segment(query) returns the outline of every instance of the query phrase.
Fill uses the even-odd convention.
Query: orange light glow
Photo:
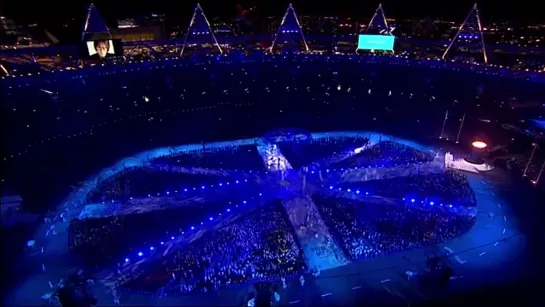
[[[487,147],[488,146],[485,142],[479,141],[474,141],[472,144],[472,146],[478,149],[483,149]]]

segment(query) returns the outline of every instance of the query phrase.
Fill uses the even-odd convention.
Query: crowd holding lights
[[[222,149],[217,148],[211,149],[206,149],[206,145],[203,143],[203,150],[194,152],[187,154],[181,154],[175,153],[155,159],[152,161],[158,165],[169,165],[173,166],[177,165],[186,167],[197,166],[200,168],[230,171],[254,171],[263,168],[263,162],[260,158],[255,145],[248,145],[233,147]]]
[[[389,195],[388,200],[400,201],[406,205],[417,207],[421,209],[426,209],[427,206],[432,207],[436,206],[436,201],[431,201],[428,199],[447,199],[447,197],[443,196],[423,197],[423,200],[412,198],[402,197],[404,198],[398,198],[398,194],[409,194],[401,192],[402,193],[383,194],[386,192],[379,190],[375,193],[371,193],[367,191],[361,192],[363,191],[357,188],[353,189],[344,187],[339,187],[329,186],[329,190],[338,196],[342,196],[350,198],[354,196],[361,196],[365,195],[367,197],[385,197],[382,195]],[[474,213],[474,208],[466,207],[466,205],[471,206],[471,203],[460,202],[460,205],[455,207],[453,204],[440,202],[437,205],[444,208],[443,210],[448,210],[452,212],[462,212],[467,213],[470,215]],[[403,179],[407,182],[414,182],[426,185],[434,185],[427,182],[427,180],[420,178]],[[438,192],[432,189],[427,189],[439,195],[441,191]],[[456,187],[452,188],[453,192],[457,191]],[[437,186],[437,188],[441,188],[443,186]],[[388,186],[387,182],[384,186]],[[375,184],[380,186],[380,183]],[[410,193],[414,195],[415,193]]]
[[[4,112],[11,115],[2,123],[14,131],[23,131],[14,142],[21,148],[4,157],[4,161],[15,162],[33,151],[41,152],[44,143],[53,143],[64,151],[90,137],[115,133],[120,126],[138,131],[146,121],[151,128],[179,116],[185,116],[188,121],[197,115],[208,124],[213,125],[226,119],[221,112],[235,108],[240,115],[254,116],[257,112],[253,107],[289,114],[290,108],[301,108],[315,120],[330,110],[347,110],[360,120],[385,119],[394,110],[415,121],[432,118],[434,114],[443,114],[446,107],[457,107],[462,104],[474,107],[477,102],[483,110],[499,111],[503,107],[495,102],[510,96],[505,93],[517,85],[498,86],[492,91],[486,89],[500,81],[483,79],[466,71],[443,75],[448,65],[434,67],[435,63],[427,63],[428,67],[444,69],[416,70],[414,79],[407,80],[399,70],[418,63],[403,60],[392,66],[376,66],[384,63],[385,58],[377,57],[372,59],[343,57],[314,57],[305,55],[298,58],[282,57],[254,61],[226,60],[220,64],[187,64],[181,69],[180,61],[163,61],[144,66],[139,63],[91,69],[86,76],[68,72],[52,77],[45,75],[29,78],[13,78],[3,81]],[[231,275],[221,274],[223,268],[214,268],[212,272],[205,270],[204,266],[196,266],[207,274],[206,283],[197,283],[190,277],[176,275],[171,286],[164,288],[165,293],[184,293],[196,290],[207,291],[229,284],[226,275],[239,282],[258,280],[241,278],[236,272]],[[465,199],[448,201],[436,196],[451,195],[441,189],[448,185],[439,178],[429,186],[415,179],[415,184],[427,188],[407,198],[411,203],[424,203],[430,206],[466,206],[471,203],[466,192],[459,194]],[[405,148],[394,145],[376,152],[390,156],[368,158],[363,150],[362,160],[346,166],[356,166],[397,165],[406,161],[428,161],[427,153],[417,154]],[[140,249],[126,257],[128,248],[114,255],[124,263],[157,252],[167,241],[163,232],[154,239],[137,242]],[[444,238],[461,233],[466,225],[457,220],[433,215],[426,217],[410,213],[407,224],[426,219],[443,222]],[[185,191],[186,187],[197,190],[221,185],[219,180],[212,183],[201,182],[176,184],[177,188],[160,189],[148,192],[148,197]],[[389,194],[396,190],[395,184],[382,185],[343,188],[350,193],[370,195]],[[277,276],[287,276],[289,272],[301,272],[295,251],[289,255],[290,270],[283,268]],[[451,88],[453,76],[470,90],[453,92],[441,86],[446,83]],[[396,238],[388,238],[394,247],[384,247],[386,251],[407,247]],[[95,238],[99,241],[115,232],[107,226],[98,225],[106,231]],[[106,188],[125,197],[135,191]],[[216,221],[217,215],[202,217],[200,224]],[[90,160],[97,154],[97,145],[95,151],[76,158]],[[115,153],[113,144],[107,151],[102,146],[98,151],[102,154]],[[117,216],[104,224],[116,225],[122,223]],[[40,90],[45,87],[58,94],[55,98]],[[376,251],[359,248],[356,254],[371,254]],[[289,160],[304,165],[303,161],[297,162],[295,149]],[[363,138],[353,143],[355,147],[365,146]],[[530,96],[540,92],[529,87],[526,94]],[[230,164],[224,168],[245,169],[237,164]],[[126,144],[128,152],[137,152],[132,148],[134,144]],[[198,229],[198,222],[183,231]],[[235,269],[241,271],[254,269],[240,266]],[[269,257],[284,257],[271,251]],[[512,113],[512,108],[504,108],[504,114]],[[324,155],[317,153],[315,158],[321,159]],[[445,104],[429,104],[436,100]],[[334,143],[330,148],[335,152],[337,147]],[[438,186],[440,195],[433,195]],[[281,242],[291,242],[287,236]],[[239,231],[234,223],[231,230]],[[199,245],[196,252],[203,255]],[[400,198],[411,194],[406,191]],[[296,104],[305,101],[308,105]],[[221,212],[230,212],[234,207]],[[428,242],[417,241],[416,245]],[[96,195],[108,192],[103,190]]]
[[[65,133],[62,137],[61,135],[49,136],[48,138],[40,140],[36,140],[33,144],[29,144],[29,146],[35,145],[48,140],[59,138],[77,137],[82,134],[87,134],[92,133],[93,126],[99,126],[95,124],[82,131],[72,134],[67,134]],[[144,114],[131,114],[131,116],[127,116],[124,120],[127,120],[145,116],[147,120],[151,120],[152,118],[155,120],[159,119],[161,122],[161,112],[154,112],[150,110]],[[76,109],[69,113],[81,113],[79,114],[73,114],[78,117],[87,115],[89,117],[95,115],[90,113],[85,106],[80,104],[77,109]],[[221,102],[215,105],[211,105],[204,107],[191,108],[187,108],[184,112],[191,111],[189,112],[202,111],[212,108],[216,108],[220,106],[222,100],[218,100]],[[11,91],[17,92],[17,88],[21,88],[19,89],[22,90],[27,87],[32,85],[34,82],[34,80],[29,80],[23,83],[27,84],[19,84],[15,87],[11,86]],[[123,106],[123,109],[119,106],[114,107],[113,104],[110,104],[111,107],[106,111],[111,112],[116,112],[116,115],[122,115],[122,111],[128,106],[126,105]],[[56,118],[58,121],[65,120],[72,117],[72,114],[58,114],[52,118]],[[29,123],[23,123],[24,127],[31,130],[36,129],[40,126],[39,124]],[[45,100],[51,99],[52,98],[45,94],[44,98],[39,95],[34,94],[32,98],[34,99]],[[188,94],[183,93],[176,100],[183,100],[187,101],[188,99],[185,99],[185,95],[188,98],[195,94],[186,93]],[[149,109],[149,104],[140,104],[136,102],[139,101],[135,99],[134,107],[142,109],[146,105]],[[37,104],[36,108],[32,108],[33,113],[39,112],[38,115],[42,116],[45,114],[42,114],[43,110],[39,110],[39,104]],[[80,82],[79,86],[76,81],[68,81],[68,83],[76,83],[71,85],[73,86],[75,85],[79,88],[83,86]],[[166,83],[172,83],[172,77],[170,82],[167,82],[168,78],[164,76],[158,80],[166,81]],[[117,123],[115,120],[122,121],[124,116],[119,116],[120,118],[115,119],[114,122]],[[121,86],[117,89],[109,88],[109,90],[119,91],[117,90],[122,89]],[[180,112],[182,110],[172,110],[171,108],[170,112],[176,113],[176,111]],[[12,112],[17,109],[16,105],[13,105]],[[62,97],[64,93],[59,90],[59,95]],[[7,159],[11,158],[11,155],[3,158],[7,160]],[[9,84],[4,84],[8,87],[8,93],[10,88]],[[22,111],[24,112],[26,108],[21,108],[20,112]],[[114,77],[104,77],[102,78],[109,79]],[[162,97],[163,101],[169,97]],[[80,76],[75,79],[77,79],[81,82]],[[111,102],[116,104],[120,104],[122,103],[116,102]],[[168,76],[169,72],[165,72],[166,76]],[[87,80],[84,82],[92,82],[91,80]],[[160,97],[156,97],[158,100],[162,98]],[[23,149],[28,151],[28,147]],[[393,92],[390,90],[388,90],[388,93]],[[149,103],[154,105],[158,103],[156,103]],[[106,123],[101,123],[100,126],[101,126]],[[110,72],[115,74],[115,71]],[[209,95],[213,93],[206,93]],[[86,106],[90,109],[92,107]],[[28,96],[29,92],[25,95]],[[89,84],[90,87],[93,84]],[[126,89],[126,85],[122,85],[125,87]],[[62,90],[66,92],[66,89]],[[200,92],[201,96],[203,92]],[[16,155],[20,155],[17,152]],[[104,98],[101,97],[99,100]],[[349,88],[354,88],[350,86]],[[167,87],[171,87],[171,85]],[[153,98],[149,98],[153,100]],[[35,84],[40,85],[42,84]],[[17,93],[14,94],[18,95]],[[394,94],[395,97],[395,91]],[[329,94],[332,95],[332,93]]]
[[[3,82],[4,88],[8,94],[6,101],[10,107],[7,110],[10,114],[22,112],[34,113],[34,117],[48,121],[55,120],[54,126],[62,125],[68,120],[74,118],[78,118],[88,122],[93,117],[99,116],[105,119],[103,122],[96,123],[91,123],[83,129],[71,130],[75,133],[62,133],[56,135],[49,133],[46,138],[32,140],[31,144],[25,144],[3,158],[5,161],[18,156],[43,143],[50,142],[54,140],[79,137],[92,134],[94,129],[95,130],[106,125],[117,123],[123,121],[144,119],[153,122],[160,122],[165,120],[169,115],[184,113],[197,113],[221,107],[236,106],[237,104],[251,106],[251,100],[255,101],[259,98],[250,99],[254,96],[263,93],[258,90],[243,91],[243,93],[250,96],[245,101],[225,103],[227,99],[232,100],[232,95],[237,93],[237,88],[230,89],[228,93],[223,93],[223,99],[213,99],[213,96],[221,96],[220,93],[199,91],[200,96],[206,96],[206,98],[202,97],[198,100],[216,100],[216,103],[204,106],[200,105],[191,106],[189,101],[194,99],[197,93],[196,91],[186,88],[186,92],[180,92],[177,97],[167,97],[168,95],[149,94],[156,91],[161,93],[160,84],[156,83],[147,85],[148,89],[151,86],[149,93],[133,93],[132,89],[141,88],[143,89],[134,92],[140,92],[146,88],[134,83],[129,89],[127,85],[135,82],[130,80],[125,84],[118,84],[121,82],[111,79],[116,79],[115,75],[120,73],[125,74],[140,74],[153,68],[153,72],[147,72],[159,81],[165,82],[164,87],[172,89],[173,80],[181,78],[170,74],[174,73],[168,70],[169,67],[184,66],[189,64],[179,65],[166,62],[165,65],[161,65],[154,67],[123,69],[118,70],[114,68],[108,72],[94,72],[98,75],[96,78],[90,75],[85,77],[72,75],[73,79],[69,76],[65,79],[63,77],[55,81],[58,88],[53,89],[51,84],[45,84],[46,80],[35,78],[24,80],[19,80],[14,84],[10,84],[13,82]],[[84,99],[89,103],[80,103],[72,109],[63,103],[61,110],[52,114],[47,114],[50,112],[44,109],[43,105],[50,105],[52,100],[51,96],[41,91],[35,92],[31,90],[34,86],[38,90],[45,87],[49,88],[53,92],[57,93],[61,100],[71,99],[74,95],[70,89],[83,89],[96,86],[97,79],[111,80],[113,84],[118,86],[111,86],[106,89],[109,91],[119,92],[120,96],[125,98],[120,101],[110,101],[109,104],[104,103],[104,97],[96,97],[104,91],[100,91]],[[21,127],[25,134],[31,134],[38,129],[42,128],[39,122],[25,122],[18,121],[16,127]],[[34,101],[43,101],[44,103],[37,103],[32,106],[21,106],[19,102],[23,99],[17,99],[17,103],[14,102],[10,103],[10,96],[14,98],[27,98]],[[410,88],[394,90],[390,89],[386,89],[388,96],[395,97],[399,97],[400,91],[405,94],[409,92]],[[96,110],[91,113],[91,104],[96,105],[95,101],[101,101],[100,107],[106,107],[103,114],[97,114]],[[171,100],[182,101],[189,103],[183,107],[179,106],[177,107],[168,105]],[[257,82],[255,67],[252,75],[241,76],[244,79],[251,79],[247,81]],[[346,88],[354,89],[358,86],[352,81],[347,81],[345,87]],[[142,100],[136,97],[145,96],[151,102],[145,103],[137,103]],[[374,61],[364,61],[361,59],[355,59],[356,63],[364,64],[374,62]],[[350,59],[347,57],[342,59],[333,58],[330,60],[344,61]],[[262,80],[263,76],[259,75],[259,82],[269,82],[266,80]],[[228,68],[221,69],[216,67],[218,75],[223,70]],[[377,95],[377,88],[369,95]],[[162,106],[162,110],[154,110],[158,105]],[[442,97],[438,92],[439,99],[448,99],[448,97]],[[319,59],[308,59],[313,62],[321,60]],[[328,91],[330,97],[335,94]],[[330,103],[331,98],[324,101]],[[281,79],[281,74],[277,74],[278,78]],[[214,80],[207,78],[209,83]],[[339,94],[346,92],[342,89]],[[159,70],[166,70],[159,74]],[[263,88],[267,88],[271,89],[269,85]],[[49,79],[46,76],[41,78]],[[306,61],[302,59],[302,64]],[[243,71],[247,74],[247,69]],[[315,89],[315,85],[310,87]],[[120,92],[125,90],[125,94]],[[359,94],[351,91],[355,95]],[[214,79],[220,79],[219,76]],[[496,105],[496,109],[500,106]],[[64,84],[57,84],[60,82]],[[27,93],[20,93],[24,91]]]
[[[435,197],[449,203],[455,203],[467,207],[472,207],[476,206],[476,201],[474,193],[467,183],[466,177],[462,174],[455,172],[449,171],[444,173],[432,174],[420,174],[416,173],[406,177],[402,177],[380,180],[372,180],[361,183],[347,183],[341,184],[342,189],[361,190],[372,191],[372,194],[381,195],[388,195],[389,197],[401,199],[407,195],[415,195],[422,199]]]
[[[346,159],[332,166],[337,168],[348,167],[361,167],[378,166],[387,167],[406,164],[409,163],[418,163],[429,162],[434,159],[434,154],[420,151],[405,145],[390,141],[383,141],[360,152],[350,159]]]
[[[199,192],[211,188],[218,188],[248,183],[248,178],[230,179],[222,179],[217,170],[207,169],[194,169],[190,168],[184,169],[178,172],[178,168],[169,166],[163,166],[159,169],[139,168],[128,168],[115,176],[106,179],[94,188],[88,195],[88,202],[100,202],[120,200],[136,200],[139,198],[182,195],[195,195],[195,192]],[[260,172],[249,172],[246,174],[257,174]]]
[[[416,207],[385,205],[378,206],[374,203],[326,197],[314,195],[314,200],[331,231],[340,245],[352,260],[357,260],[375,257],[381,255],[420,247],[445,241],[468,231],[475,222],[475,215],[460,215],[442,211],[422,210]],[[415,199],[410,199],[413,204]]]
[[[73,247],[95,261],[104,260],[102,256],[108,256],[110,261],[127,249],[132,250],[135,256],[123,257],[119,267],[127,266],[144,258],[163,253],[168,261],[153,262],[138,270],[145,270],[136,277],[130,278],[120,272],[115,284],[134,290],[163,295],[187,294],[196,291],[210,291],[222,287],[236,286],[241,283],[271,281],[299,276],[306,269],[301,252],[281,205],[268,206],[255,213],[244,214],[234,223],[205,234],[205,236],[172,254],[163,251],[181,236],[194,233],[217,223],[217,219],[239,207],[231,202],[226,209],[215,215],[202,212],[193,212],[185,221],[173,211],[167,213],[155,212],[144,216],[138,215],[116,216],[105,219],[88,219],[72,221],[71,228]],[[366,226],[357,226],[357,222],[350,222],[355,228],[349,231],[337,221],[332,221],[334,214],[322,203],[329,198],[314,194],[314,198],[332,231],[340,231],[351,238],[335,238],[345,243],[346,253],[353,259],[369,258],[386,253],[443,241],[467,231],[474,220],[471,210],[433,211],[435,202],[427,198],[421,201],[415,198],[403,198],[405,205],[395,207],[370,204],[372,215]],[[454,172],[430,176],[413,176],[393,185],[387,180],[374,182],[368,189],[339,188],[340,191],[363,195],[370,197],[387,195],[395,198],[393,191],[410,194],[413,185],[424,187],[419,195],[435,195],[438,207],[443,207],[443,201],[449,199],[448,190],[454,194],[466,195],[463,191],[464,177],[457,177],[459,184],[449,185],[449,179],[441,181],[443,177],[455,176]],[[308,150],[330,152],[345,147],[350,152],[353,147],[369,141],[365,136],[353,138],[324,138],[298,144]],[[394,145],[388,140],[383,147],[380,142],[375,146],[389,150],[377,150],[367,147],[370,152],[366,157],[377,161],[390,155],[407,158],[403,162],[419,163],[418,156],[405,145]],[[395,220],[402,224],[391,227],[416,226],[430,220],[434,221],[430,227],[424,226],[422,231],[405,233],[392,236],[373,225],[378,219],[385,224],[393,215]],[[156,244],[148,243],[148,250],[129,248],[141,241],[152,242],[166,233],[170,240],[163,239]],[[207,203],[205,211],[215,210],[221,204]],[[460,200],[461,207],[475,205],[469,199]],[[189,221],[199,214],[204,220],[194,225]],[[239,205],[250,209],[255,205],[243,200]],[[364,237],[356,238],[359,232],[357,227],[365,227]],[[151,275],[159,278],[154,283],[145,277]],[[138,218],[145,220],[148,227],[142,228]],[[162,157],[163,162],[176,158],[176,153],[171,157]],[[374,242],[374,247],[367,246],[361,242]],[[254,238],[251,240],[241,240],[240,236]],[[435,230],[442,236],[431,237]],[[203,189],[204,185],[196,185],[195,190]],[[176,231],[164,231],[169,226]],[[175,225],[186,225],[177,229]],[[357,159],[357,155],[347,158]],[[331,185],[329,190],[337,190]],[[454,207],[445,202],[450,209]],[[137,236],[138,228],[142,234]],[[116,248],[107,250],[108,246]],[[351,244],[353,250],[347,248]]]
[[[308,161],[313,161],[313,166],[317,167],[332,154],[334,155],[353,152],[353,147],[358,147],[365,146],[369,139],[365,136],[359,136],[361,137],[349,138],[344,137],[328,139],[296,139],[278,142],[278,146],[280,150],[294,168],[299,168],[307,165]]]
[[[143,121],[155,126],[166,122],[174,117],[191,117],[235,107],[242,114],[252,114],[255,106],[283,109],[289,101],[310,101],[312,107],[328,113],[330,106],[338,105],[347,110],[364,111],[360,117],[363,122],[379,118],[379,122],[387,121],[388,113],[397,110],[406,112],[406,117],[420,118],[420,127],[424,120],[442,116],[447,107],[455,108],[461,105],[477,106],[487,114],[502,112],[500,117],[512,115],[514,107],[504,104],[512,95],[502,91],[517,92],[516,85],[504,84],[491,92],[488,80],[477,75],[461,71],[449,76],[442,70],[423,70],[415,71],[411,80],[400,80],[397,65],[375,67],[376,63],[384,64],[385,58],[323,57],[305,55],[294,58],[277,57],[245,62],[234,59],[219,65],[166,61],[146,67],[138,65],[100,68],[83,75],[75,72],[53,78],[45,76],[2,82],[5,113],[10,115],[5,118],[4,125],[14,131],[18,131],[16,140],[9,140],[11,144],[18,144],[2,159],[7,162],[33,152],[40,152],[49,143],[65,147],[58,141],[85,139],[116,131],[116,126],[141,127]],[[461,75],[464,88],[475,88],[475,92],[470,90],[453,93],[441,88],[441,84],[452,84],[451,79],[457,74]],[[42,92],[42,88],[49,88],[51,93],[56,93],[64,103],[55,102],[49,94]],[[540,93],[529,88],[524,92],[531,97]],[[235,79],[242,81],[224,85],[222,80]],[[440,105],[429,105],[430,100],[445,102]],[[185,87],[195,81],[201,88]],[[318,78],[306,78],[308,74],[317,74]],[[342,83],[342,90],[330,90]],[[409,102],[413,111],[403,109]],[[143,103],[142,96],[148,97],[149,102]],[[117,98],[112,99],[104,93],[110,93]],[[466,126],[470,130],[471,124],[468,118]],[[247,87],[250,83],[263,86]],[[219,115],[216,122],[222,122]],[[495,79],[489,82],[502,82]],[[140,78],[141,74],[149,77]]]
[[[355,55],[351,53],[344,54],[339,52],[335,54],[327,54],[323,55],[310,53],[295,55],[311,61],[324,57],[328,59],[347,59],[358,62],[369,62],[389,64],[409,66],[425,66],[437,69],[441,69],[459,71],[472,71],[479,74],[494,76],[499,76],[513,78],[543,80],[540,76],[544,71],[543,69],[533,70],[516,67],[511,68],[505,65],[473,63],[448,59],[429,58],[419,57],[414,58],[406,55]],[[94,73],[107,72],[123,72],[153,69],[161,69],[171,65],[182,67],[188,65],[194,65],[195,59],[175,57],[176,58],[160,58],[152,60],[126,61],[126,63],[93,65],[89,67],[74,67],[69,69],[49,70],[44,72],[26,73],[18,75],[14,73],[7,76],[2,76],[1,79],[6,80],[36,78],[51,76],[57,77],[63,74],[76,75],[82,70]],[[232,56],[225,54],[220,56],[213,55],[205,56],[205,62],[214,62],[229,63],[243,62],[248,63],[262,60],[263,56],[267,61],[271,61],[286,58],[286,55],[264,54],[259,58],[254,58],[255,54],[251,55],[242,55],[242,62],[241,55]]]
[[[144,208],[141,212],[122,215],[77,219],[72,220],[69,230],[70,236],[70,247],[84,258],[86,262],[95,265],[107,265],[116,261],[121,254],[126,253],[127,250],[134,251],[135,255],[141,257],[145,256],[145,250],[140,249],[143,242],[152,242],[166,234],[170,240],[166,238],[154,245],[149,246],[149,252],[165,252],[156,249],[168,243],[174,244],[174,241],[183,238],[186,234],[190,236],[195,231],[203,229],[235,214],[243,214],[246,210],[250,210],[254,207],[258,207],[264,194],[260,192],[249,198],[256,201],[250,202],[245,200],[233,201],[213,201],[197,207],[192,206],[190,215],[184,207],[159,208],[155,211],[151,208]],[[132,257],[124,257],[122,262],[129,264]],[[199,222],[195,222],[199,218],[203,219]],[[162,202],[159,198],[156,202]]]
[[[479,73],[486,74],[506,76],[517,76],[521,78],[532,78],[532,75],[538,74],[542,74],[544,71],[543,67],[533,67],[529,68],[519,63],[511,66],[491,63],[487,64],[475,63],[467,61],[448,59],[443,59],[436,57],[432,57],[428,54],[423,54],[418,50],[411,50],[401,51],[396,55],[373,55],[372,58],[379,58],[378,61],[391,61],[391,59],[404,59],[408,62],[410,61],[412,65],[429,64],[436,66],[449,66],[454,69],[462,69],[479,70]],[[32,67],[27,67],[12,71],[6,76],[2,76],[1,79],[24,78],[42,76],[53,73],[55,74],[75,72],[83,70],[96,69],[107,67],[110,65],[114,66],[137,65],[146,65],[164,62],[184,62],[188,59],[177,57],[172,57],[173,53],[165,53],[163,58],[159,57],[152,59],[134,60],[130,60],[124,63],[93,65],[85,67],[79,66],[51,69],[39,71]],[[334,54],[326,54],[322,55],[311,52],[304,56],[309,56],[354,57],[353,52],[337,52]],[[239,57],[246,52],[236,50],[236,57]],[[273,57],[278,55],[268,54],[262,54],[266,57]],[[174,46],[162,46],[166,49],[174,49]],[[212,59],[218,59],[217,55],[208,55]],[[220,58],[228,58],[229,54],[225,53]],[[292,34],[300,31],[292,30]],[[284,34],[289,35],[287,30]],[[71,65],[67,63],[64,65]]]
[[[237,222],[225,227],[206,234],[200,240],[189,243],[184,249],[178,250],[159,263],[152,264],[141,277],[129,281],[123,285],[129,289],[154,293],[160,296],[185,294],[197,291],[207,292],[222,287],[229,287],[244,283],[275,281],[281,278],[290,278],[299,274],[305,270],[305,263],[302,257],[302,252],[296,241],[294,233],[280,203],[276,203],[242,217]],[[151,275],[156,276],[159,282],[153,282],[146,278]]]

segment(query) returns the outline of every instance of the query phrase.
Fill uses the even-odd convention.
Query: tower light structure
[[[282,19],[281,23],[276,32],[271,46],[270,48],[270,52],[273,52],[273,48],[277,43],[278,38],[283,34],[290,34],[296,32],[300,34],[302,42],[303,42],[305,51],[309,53],[310,49],[304,36],[299,20],[295,11],[292,4],[290,3]],[[286,26],[286,21],[287,21],[294,22],[296,29],[286,29],[287,25]],[[295,19],[292,21],[291,18]]]
[[[378,28],[378,30],[379,34],[386,35],[392,35],[392,34],[386,19],[382,4],[379,4],[373,16],[370,21],[368,26],[365,31],[366,35],[368,33],[370,29]],[[375,27],[375,22],[379,22],[378,23]]]
[[[477,3],[475,3],[468,14],[466,18],[462,24],[459,28],[456,34],[452,40],[443,54],[441,59],[445,59],[451,50],[455,43],[458,43],[461,39],[466,39],[472,40],[477,39],[479,42],[483,56],[484,62],[486,65],[488,62],[484,40],[482,24],[481,23]]]
[[[94,3],[88,3],[86,16],[82,31],[81,41],[84,41],[87,35],[92,34],[103,34],[107,35],[110,40],[111,38],[111,32],[109,28],[104,21],[94,4]]]
[[[209,22],[200,4],[197,3],[192,15],[184,40],[183,44],[181,49],[180,56],[183,56],[184,51],[188,44],[188,40],[190,36],[209,35],[211,36],[213,44],[218,48],[220,54],[223,54],[223,50],[219,44],[212,30]],[[204,29],[196,29],[196,26],[201,26],[204,25]]]

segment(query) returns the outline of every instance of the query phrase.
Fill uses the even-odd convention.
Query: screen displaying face
[[[95,56],[95,55],[102,59],[103,58],[110,56],[114,56],[115,54],[115,50],[114,45],[112,40],[98,40],[94,41],[88,41],[87,43],[87,47],[89,55],[90,56]]]

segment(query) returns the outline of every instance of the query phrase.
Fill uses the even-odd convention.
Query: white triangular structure
[[[484,63],[488,63],[488,60],[485,47],[483,34],[482,27],[480,20],[477,4],[475,4],[472,8],[464,21],[458,30],[455,36],[451,41],[449,45],[441,58],[445,59],[451,50],[455,43],[461,46],[475,45],[476,42],[480,47],[481,51],[483,55]]]
[[[183,56],[184,50],[188,47],[193,46],[198,44],[201,45],[208,43],[211,43],[218,48],[219,52],[223,55],[223,51],[216,38],[212,30],[209,22],[205,15],[203,10],[199,3],[195,8],[189,25],[186,34],[183,45],[181,49],[180,56]],[[207,39],[212,40],[207,43]]]
[[[368,26],[365,31],[365,35],[366,34],[392,35],[390,27],[388,25],[387,21],[385,17],[384,11],[382,7],[382,4],[379,4]]]
[[[82,41],[84,41],[88,35],[99,34],[106,34],[111,38],[111,33],[109,29],[93,3],[89,3],[87,10],[85,21],[83,26],[82,35]]]
[[[448,169],[453,169],[460,170],[468,172],[477,173],[487,172],[493,170],[495,167],[487,163],[477,164],[469,162],[462,158],[455,159],[453,155],[448,151],[445,155],[445,167]]]
[[[273,52],[273,49],[277,43],[283,44],[288,41],[301,40],[303,43],[303,48],[306,53],[310,50],[306,41],[305,37],[298,19],[292,4],[289,5],[284,15],[280,25],[276,32],[274,39],[270,48],[270,52]]]

